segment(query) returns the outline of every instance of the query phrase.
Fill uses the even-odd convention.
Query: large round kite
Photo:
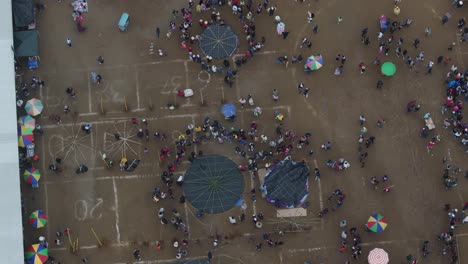
[[[261,189],[265,192],[265,198],[271,203],[275,204],[276,207],[281,207],[292,208],[300,206],[304,203],[308,195],[308,185],[309,167],[303,162],[295,162],[291,160],[284,160],[273,166],[270,171],[266,175],[264,184]]]
[[[190,166],[185,175],[183,189],[186,197],[193,207],[206,213],[214,214],[224,212],[235,206],[241,198],[244,188],[244,180],[239,170],[233,161],[224,156],[218,155],[207,156],[196,158]]]
[[[213,24],[205,29],[205,30],[201,35],[200,43],[199,44],[201,49],[205,55],[213,57],[215,59],[222,59],[230,56],[234,53],[238,46],[238,37],[232,30],[228,25]]]

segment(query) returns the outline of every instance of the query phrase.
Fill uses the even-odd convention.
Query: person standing
[[[66,42],[69,47],[72,47],[72,40],[69,38],[68,39],[67,37]]]
[[[104,63],[104,58],[102,56],[98,56],[97,61],[99,65],[100,63],[100,65]]]
[[[429,61],[427,65],[427,74],[431,74],[432,72],[433,67],[434,63],[433,61]]]
[[[366,119],[364,115],[360,115],[359,118],[360,125],[363,126],[366,121]]]

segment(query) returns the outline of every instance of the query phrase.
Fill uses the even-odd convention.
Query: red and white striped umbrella
[[[376,248],[369,252],[368,259],[368,263],[371,264],[386,264],[389,262],[389,258],[388,253],[384,250],[380,248]]]

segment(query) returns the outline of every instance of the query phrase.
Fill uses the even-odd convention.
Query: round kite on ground
[[[304,162],[297,162],[290,160],[284,160],[273,166],[268,172],[265,177],[265,181],[262,189],[265,193],[265,197],[269,202],[274,204],[277,207],[281,207],[292,208],[300,206],[304,203],[308,195],[308,178],[310,170]]]
[[[235,206],[241,198],[244,188],[244,181],[242,176],[235,163],[231,160],[224,156],[218,155],[207,156],[196,158],[190,166],[185,175],[184,180],[183,190],[186,197],[193,207],[206,213],[215,214],[224,212]]]
[[[225,25],[217,24],[213,24],[205,29],[205,30],[201,35],[201,37],[199,45],[201,49],[206,56],[210,56],[216,59],[222,59],[230,56],[234,53],[238,46],[238,37],[232,30],[229,26]]]
[[[384,62],[386,63],[382,64],[381,69],[382,74],[386,76],[393,76],[396,72],[396,67],[394,63],[390,62]]]

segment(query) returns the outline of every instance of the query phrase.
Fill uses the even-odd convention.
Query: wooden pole
[[[153,106],[151,97],[150,96],[149,101],[148,109],[151,111],[153,110]]]
[[[128,107],[126,97],[124,97],[124,111],[127,112],[128,112]]]
[[[69,243],[72,250],[72,253],[74,253],[73,248],[73,244],[71,238],[71,234],[69,228],[67,228],[67,230],[68,236],[67,234],[69,242]]]
[[[94,236],[98,243],[99,247],[102,247],[103,245],[101,241],[97,235],[93,228],[91,228],[91,230]]]
[[[100,104],[101,114],[104,114],[104,110],[103,103],[102,95],[101,94],[100,100]]]

